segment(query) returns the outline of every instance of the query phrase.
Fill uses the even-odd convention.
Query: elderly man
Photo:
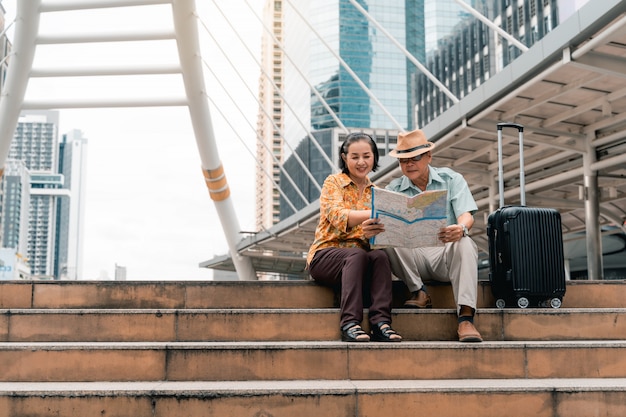
[[[482,342],[482,337],[473,324],[477,298],[478,269],[477,245],[468,235],[474,222],[473,215],[477,210],[477,206],[466,182],[462,175],[446,167],[430,167],[435,144],[428,141],[421,129],[409,132],[399,134],[396,148],[388,154],[398,159],[403,176],[395,179],[388,184],[387,189],[413,196],[427,190],[448,190],[448,226],[441,229],[438,237],[445,245],[438,247],[401,248],[387,249],[390,259],[393,273],[405,282],[412,294],[403,306],[409,308],[429,308],[432,304],[422,280],[427,279],[451,283],[457,309],[459,342]]]

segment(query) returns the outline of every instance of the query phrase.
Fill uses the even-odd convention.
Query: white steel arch
[[[198,37],[195,0],[79,0],[75,1],[53,0],[43,2],[39,0],[17,1],[15,32],[11,59],[3,92],[0,99],[0,171],[1,177],[21,111],[25,109],[46,108],[142,107],[157,106],[188,106],[204,175],[210,196],[214,203],[240,280],[255,280],[256,274],[249,258],[238,255],[237,250],[240,228],[230,196],[230,190],[219,155],[214,134],[202,69],[202,61]],[[76,101],[61,100],[32,103],[24,102],[29,79],[34,76],[66,76],[171,74],[178,72],[183,76],[185,98],[114,100],[97,99]],[[173,38],[176,42],[180,64],[179,68],[164,66],[129,67],[120,64],[104,71],[96,68],[62,69],[34,72],[32,68],[37,44],[137,41]],[[97,35],[92,33],[55,38],[38,36],[41,13],[119,7],[171,4],[175,31],[153,31]]]

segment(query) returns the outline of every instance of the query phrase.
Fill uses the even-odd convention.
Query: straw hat
[[[389,152],[389,156],[400,158],[409,158],[431,151],[435,148],[435,143],[427,141],[424,133],[418,129],[410,132],[402,132],[397,135],[397,144],[395,149]]]

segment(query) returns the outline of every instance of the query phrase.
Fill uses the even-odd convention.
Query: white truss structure
[[[0,164],[0,176],[9,151],[21,110],[39,109],[174,106],[186,106],[189,110],[204,175],[210,195],[214,202],[239,277],[243,280],[257,279],[250,258],[237,255],[236,246],[240,239],[240,228],[230,196],[230,190],[219,155],[210,114],[202,67],[195,0],[52,0],[48,1],[34,0],[23,1],[16,1],[17,9],[14,40],[6,82],[0,101]],[[61,99],[27,102],[25,96],[29,79],[35,77],[150,75],[157,74],[181,74],[184,85],[184,97],[162,98],[105,99],[96,97],[86,100],[65,100]],[[129,66],[122,63],[114,63],[106,68],[95,67],[73,68],[32,68],[37,45],[76,44],[155,40],[175,40],[178,52],[179,65],[161,65]],[[174,30],[150,30],[135,32],[96,33],[88,32],[73,35],[41,36],[39,32],[41,15],[46,13],[93,9],[164,5],[171,5]]]

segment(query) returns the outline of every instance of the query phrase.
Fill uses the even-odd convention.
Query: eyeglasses
[[[398,158],[400,164],[407,163],[411,161],[414,162],[419,162],[425,154],[420,154],[410,158]]]

